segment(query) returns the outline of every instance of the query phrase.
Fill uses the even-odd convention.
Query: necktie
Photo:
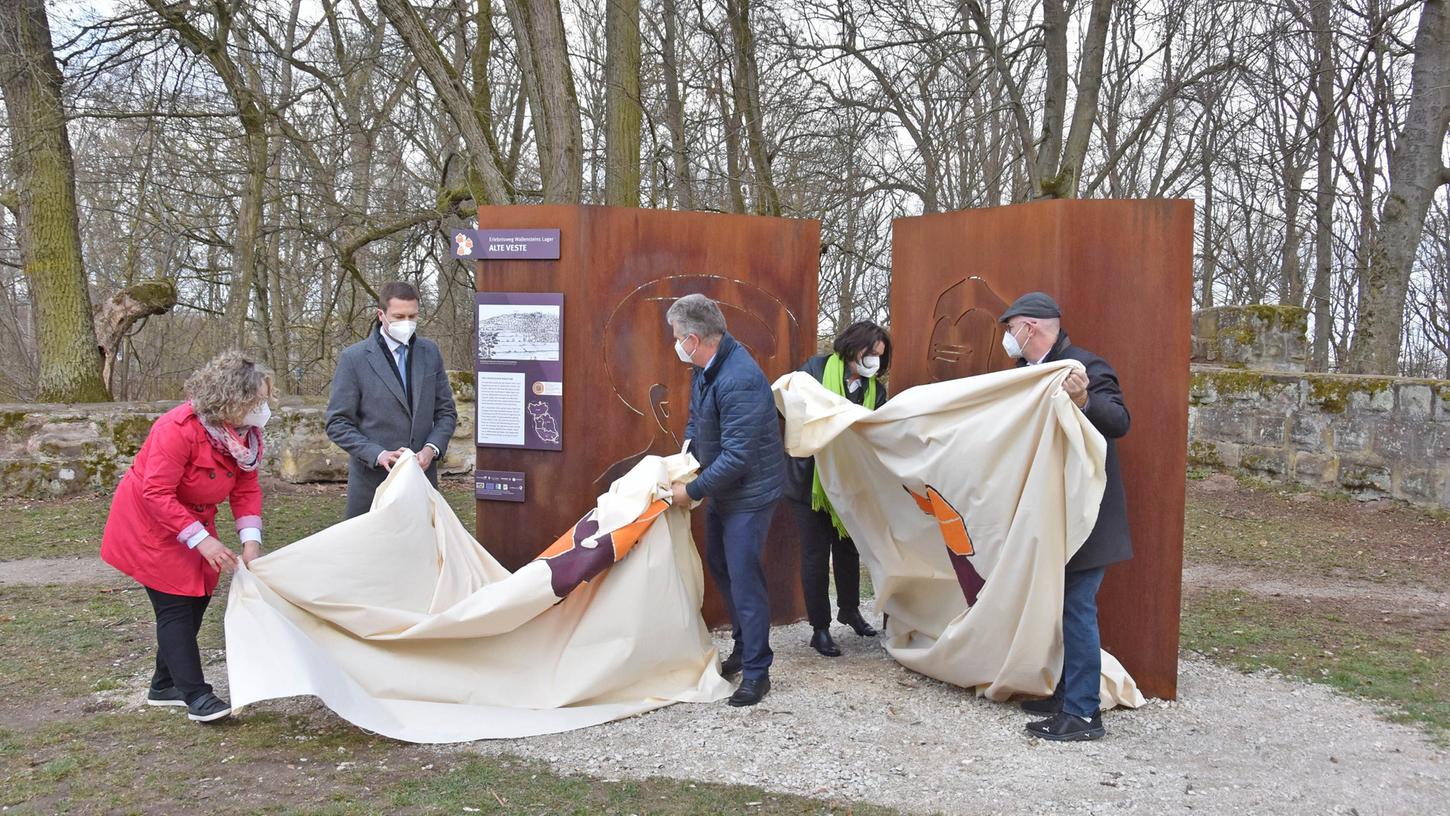
[[[408,349],[408,345],[399,345],[396,351],[398,369],[405,393],[408,387],[408,370],[407,365]]]

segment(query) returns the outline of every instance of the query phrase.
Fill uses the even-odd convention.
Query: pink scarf
[[[214,449],[234,459],[241,470],[250,472],[258,469],[262,460],[263,444],[260,430],[254,426],[245,426],[245,439],[241,438],[231,426],[226,424],[219,426],[209,423],[200,413],[196,413],[194,404],[193,410],[202,424]]]

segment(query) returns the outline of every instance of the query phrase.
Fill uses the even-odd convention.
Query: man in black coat
[[[1061,311],[1053,299],[1042,292],[1031,292],[1016,300],[999,319],[1005,327],[1003,346],[1008,355],[1019,359],[1019,366],[1069,359],[1080,361],[1087,373],[1073,371],[1062,386],[1073,402],[1106,439],[1106,483],[1097,521],[1084,544],[1066,565],[1063,608],[1064,660],[1061,678],[1052,698],[1023,703],[1023,709],[1031,713],[1051,715],[1048,719],[1027,724],[1029,734],[1050,740],[1093,740],[1105,735],[1099,712],[1101,657],[1096,598],[1107,566],[1132,557],[1125,498],[1115,440],[1127,434],[1131,422],[1115,371],[1104,359],[1071,343],[1061,326]]]
[[[722,666],[723,675],[744,671],[742,682],[728,703],[742,707],[758,703],[769,691],[769,668],[774,657],[769,644],[770,612],[761,555],[776,505],[782,494],[785,456],[770,382],[745,348],[726,332],[726,322],[716,302],[694,293],[676,300],[666,312],[679,359],[694,366],[685,438],[702,469],[689,485],[674,484],[674,505],[688,508],[693,501],[709,500],[706,521],[706,561],[732,621],[735,647]]]

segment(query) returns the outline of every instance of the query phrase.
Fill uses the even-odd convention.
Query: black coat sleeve
[[[1107,438],[1121,438],[1129,431],[1130,417],[1117,376],[1113,368],[1103,359],[1095,355],[1084,361],[1089,381],[1088,387],[1089,397],[1084,413],[1095,428]]]

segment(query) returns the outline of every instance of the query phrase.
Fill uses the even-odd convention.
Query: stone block
[[[1323,413],[1301,411],[1295,413],[1291,418],[1289,430],[1289,445],[1299,449],[1313,451],[1322,451],[1331,447],[1330,420]]]
[[[1215,307],[1195,312],[1193,318],[1193,360],[1198,362],[1271,371],[1303,371],[1308,358],[1307,327],[1307,311],[1301,307],[1266,304]]]
[[[1435,395],[1430,385],[1423,383],[1403,383],[1395,386],[1396,416],[1406,420],[1425,421],[1432,418]]]
[[[1446,486],[1447,475],[1444,469],[1405,468],[1396,476],[1393,494],[1396,498],[1418,503],[1436,503]]]
[[[1392,389],[1388,387],[1382,387],[1362,390],[1350,391],[1348,411],[1353,412],[1387,413],[1393,411],[1395,404],[1395,396]]]
[[[1189,443],[1188,452],[1188,461],[1191,466],[1217,468],[1225,466],[1224,457],[1220,450],[1219,444],[1211,441],[1194,440]]]
[[[1332,455],[1297,451],[1291,454],[1291,467],[1294,481],[1312,487],[1321,487],[1334,484],[1338,476],[1338,458]]]
[[[1279,448],[1255,446],[1244,446],[1240,451],[1239,461],[1237,466],[1241,469],[1261,476],[1274,477],[1283,476],[1289,472],[1289,464],[1286,452]]]
[[[99,426],[93,422],[82,420],[80,421],[52,421],[44,423],[28,440],[28,452],[37,459],[81,459],[102,443],[102,437]]]
[[[1422,421],[1407,421],[1398,417],[1387,417],[1376,424],[1373,443],[1373,449],[1378,456],[1386,461],[1397,462],[1417,462],[1427,460],[1434,436],[1435,430],[1431,425]]]
[[[1375,426],[1374,421],[1355,415],[1343,415],[1333,418],[1330,425],[1333,436],[1333,449],[1339,453],[1352,453],[1370,450]]]
[[[1360,499],[1375,499],[1391,495],[1392,487],[1392,476],[1390,467],[1383,464],[1361,460],[1353,461],[1341,459],[1339,467],[1338,485],[1351,495]]]
[[[1253,444],[1263,446],[1280,447],[1284,445],[1288,435],[1289,418],[1282,414],[1270,411],[1262,411],[1257,413],[1253,424],[1254,430],[1251,440]]]

